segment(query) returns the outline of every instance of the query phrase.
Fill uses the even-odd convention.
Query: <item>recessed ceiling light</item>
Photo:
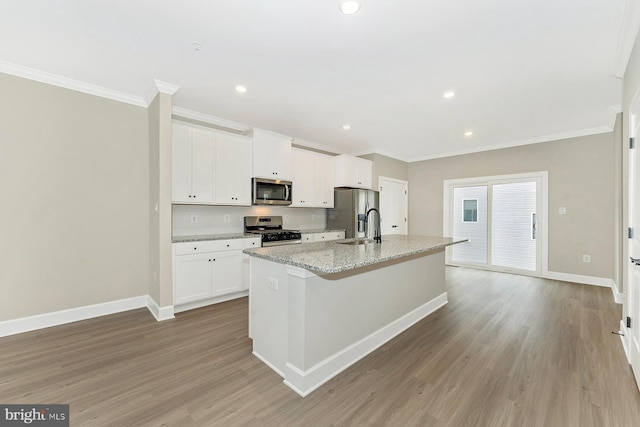
[[[199,51],[200,50],[202,46],[200,42],[196,41],[194,41],[193,44],[194,49],[197,51]]]
[[[473,132],[471,131],[466,131],[464,134],[464,136],[469,137],[473,135]]]
[[[247,92],[247,88],[243,85],[237,85],[235,88],[236,91],[240,93],[245,93]]]
[[[348,1],[343,1],[340,5],[340,10],[345,14],[350,15],[354,14],[359,11],[360,5],[358,1],[350,0],[346,0]]]
[[[351,129],[351,125],[347,124],[346,124],[341,127],[345,130],[349,130]]]
[[[451,90],[452,91],[448,91],[443,94],[443,97],[449,99],[449,98],[453,98],[455,95],[455,91]]]

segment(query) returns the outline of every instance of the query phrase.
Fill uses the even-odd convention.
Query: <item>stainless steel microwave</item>
[[[252,178],[252,203],[255,205],[290,205],[292,201],[292,182],[290,181],[256,178]]]

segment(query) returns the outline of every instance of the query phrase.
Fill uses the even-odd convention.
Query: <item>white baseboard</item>
[[[447,303],[447,292],[444,293],[366,337],[344,349],[332,355],[310,368],[304,371],[289,363],[285,367],[284,383],[301,396],[304,397],[338,374],[410,327]]]
[[[611,288],[613,283],[613,279],[605,278],[565,273],[549,271],[543,274],[543,277],[548,279],[592,285]]]
[[[246,291],[241,291],[230,294],[220,296],[190,303],[182,304],[172,307],[175,313],[177,313],[185,311],[203,307],[210,305],[228,301],[239,298],[243,297],[248,296],[249,292],[248,290],[244,290]]]
[[[162,307],[158,306],[154,299],[150,296],[147,296],[147,307],[151,313],[157,321],[162,321],[174,318],[174,306],[168,306]]]
[[[611,283],[611,289],[613,294],[614,300],[617,304],[623,304],[624,302],[624,294],[619,292],[618,286],[614,280],[612,280]]]
[[[146,307],[158,321],[165,320],[173,317],[173,306],[163,307],[159,307],[153,299],[146,295],[113,301],[47,313],[4,321],[0,322],[0,337],[12,335],[69,323],[117,313],[140,308]]]
[[[624,320],[620,320],[620,325],[619,332],[624,335],[621,335],[620,337],[623,347],[626,358],[629,363],[630,363],[629,342],[628,335],[628,331],[625,324]]]

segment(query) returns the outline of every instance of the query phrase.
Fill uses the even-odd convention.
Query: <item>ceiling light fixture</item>
[[[464,134],[464,136],[469,137],[473,135],[473,132],[471,131],[466,131]]]
[[[347,124],[346,124],[341,127],[345,130],[349,130],[351,129],[351,125]]]
[[[452,91],[448,91],[443,94],[443,97],[447,99],[452,98],[455,96],[455,91],[451,90]]]
[[[340,7],[341,12],[345,14],[350,15],[357,13],[360,8],[360,5],[358,1],[350,0],[345,1],[341,2]]]
[[[235,88],[236,91],[240,93],[245,93],[247,92],[247,88],[245,86],[241,85],[237,85]]]
[[[193,44],[193,46],[196,51],[200,51],[200,50],[202,46],[200,42],[196,41],[194,41]]]

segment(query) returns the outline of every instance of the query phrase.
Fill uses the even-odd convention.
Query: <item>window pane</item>
[[[477,222],[477,206],[478,202],[477,199],[464,199],[463,202],[463,222]]]

